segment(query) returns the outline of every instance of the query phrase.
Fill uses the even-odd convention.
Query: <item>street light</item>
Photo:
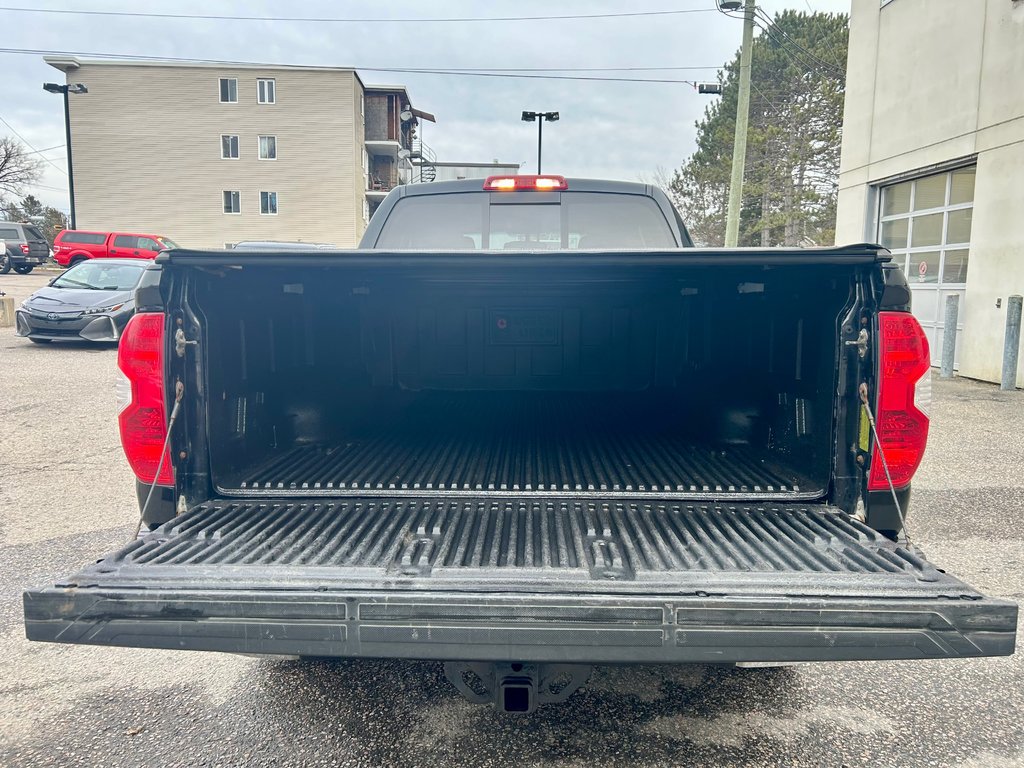
[[[70,84],[44,83],[43,88],[46,92],[63,94],[66,140],[67,159],[69,184],[70,220],[70,229],[76,229],[75,195],[74,188],[71,135],[68,93],[81,94],[89,93],[87,87],[82,83]]]
[[[523,111],[521,119],[526,122],[538,121],[538,155],[537,174],[541,174],[542,144],[542,127],[544,121],[555,121],[559,120],[559,111],[547,112]]]

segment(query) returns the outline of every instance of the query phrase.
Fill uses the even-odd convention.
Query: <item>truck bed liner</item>
[[[610,494],[681,496],[691,499],[813,499],[825,492],[776,451],[752,445],[701,442],[664,397],[631,395],[625,398],[592,393],[423,393],[385,416],[379,403],[367,409],[376,416],[347,441],[331,444],[300,445],[280,450],[257,466],[219,477],[218,490],[225,495],[283,495],[295,497],[354,495],[412,496],[439,491],[472,497],[522,491],[538,494],[606,497]]]

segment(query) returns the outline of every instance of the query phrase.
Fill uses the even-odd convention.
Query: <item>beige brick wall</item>
[[[68,82],[85,82],[90,93],[70,98],[78,227],[85,229],[141,231],[163,234],[188,247],[222,247],[227,242],[257,239],[321,241],[352,248],[363,231],[362,129],[358,95],[363,87],[352,71],[93,64],[86,62],[68,74]],[[262,76],[276,79],[276,105],[258,105],[256,80]],[[219,78],[238,78],[238,103],[219,103]],[[258,160],[258,135],[277,136],[277,160]],[[221,134],[239,135],[240,159],[221,160]],[[278,192],[278,216],[260,215],[260,191]],[[223,214],[223,190],[238,190],[241,194],[241,214]]]

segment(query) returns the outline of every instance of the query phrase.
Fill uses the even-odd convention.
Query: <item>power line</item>
[[[719,70],[721,66],[664,66],[662,67],[560,67],[556,68],[548,67],[518,67],[496,68],[467,68],[445,67],[445,71],[460,72],[585,72],[652,71]]]
[[[36,148],[5,119],[0,115],[0,122],[7,126],[7,128],[33,151],[33,155],[42,152]],[[61,167],[45,156],[40,155],[41,159],[42,159],[58,170],[67,175],[67,170]]]
[[[790,46],[773,32],[771,28],[765,26],[757,19],[755,19],[755,25],[763,32],[765,37],[773,43],[801,70],[818,71],[818,67],[814,64],[805,59],[801,58],[795,51],[791,50]]]
[[[837,62],[831,63],[818,57],[795,41],[759,7],[755,6],[755,24],[770,40],[783,49],[793,62],[802,68],[814,70],[821,66],[825,67],[832,76],[845,76],[845,69]],[[796,57],[789,49],[785,41],[789,41],[793,46],[803,52],[809,59],[803,60]],[[743,19],[743,15],[737,15],[718,8],[719,12],[731,19]],[[768,23],[768,28],[762,23],[762,19]],[[830,45],[830,49],[835,53],[835,49]],[[807,66],[810,62],[814,62],[811,66]]]
[[[751,85],[758,93],[762,98],[763,103],[770,107],[775,113],[781,117],[785,116],[781,108],[774,102],[770,98],[752,79],[751,81]]]
[[[30,184],[26,184],[27,187],[32,188],[44,189],[50,191],[66,193],[68,192],[68,187],[61,188],[35,183]]]
[[[205,14],[190,14],[66,9],[49,9],[0,6],[0,11],[70,15],[201,20],[262,21],[324,23],[357,23],[361,24],[380,23],[413,23],[417,24],[440,23],[469,23],[574,20],[602,19],[636,17],[653,17],[710,12],[715,9],[702,8],[630,12],[554,15],[486,17],[428,17],[406,18],[350,18],[328,17],[282,17]]]
[[[393,73],[526,79],[650,83],[695,85],[694,81],[684,79],[611,77],[543,74],[531,74],[516,70],[456,69],[397,67],[360,67],[352,67],[360,71]],[[56,55],[77,56],[116,60],[137,60],[182,63],[257,66],[300,66],[296,65],[277,65],[261,62],[144,55],[34,49],[0,48],[0,53],[31,55]],[[595,71],[630,71],[626,68],[614,69]],[[575,71],[552,69],[536,71]],[[717,69],[717,67],[701,67],[698,69]]]
[[[58,149],[62,149],[67,145],[61,144],[63,145],[57,145],[33,151],[25,154],[39,154],[47,152],[53,150]]]
[[[828,62],[807,49],[789,35],[785,30],[763,11],[759,8],[755,8],[755,12],[760,16],[762,20],[768,23],[770,27],[786,40],[790,42],[793,46],[808,56],[810,61],[814,61],[832,71],[834,75],[844,76],[845,72],[837,62]]]
[[[410,74],[426,74],[458,76],[528,79],[616,82],[651,83],[685,84],[696,86],[695,81],[682,79],[660,78],[641,78],[589,76],[538,74],[529,74],[506,72],[493,72],[403,68],[382,68],[356,67],[364,71]]]

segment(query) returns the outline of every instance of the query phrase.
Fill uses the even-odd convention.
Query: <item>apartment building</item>
[[[70,109],[78,228],[162,232],[187,247],[222,247],[244,240],[317,241],[350,248],[358,243],[376,203],[396,182],[413,180],[413,144],[420,119],[434,117],[414,109],[404,88],[366,89],[357,72],[348,68],[152,62],[147,60],[102,60],[49,56],[44,61],[65,73],[68,83],[85,83],[89,93],[70,96]],[[385,121],[376,120],[383,102]]]
[[[944,314],[947,296],[960,296],[955,365],[962,375],[989,381],[1000,381],[1008,295],[1024,293],[1024,229],[1021,225],[1020,202],[1024,197],[1024,102],[1019,85],[1024,77],[1024,0],[852,0],[837,227],[838,242],[873,241],[888,246],[912,286],[913,311],[929,335],[934,364],[939,362],[945,327]],[[1021,353],[1016,382],[1024,387],[1024,357]]]

